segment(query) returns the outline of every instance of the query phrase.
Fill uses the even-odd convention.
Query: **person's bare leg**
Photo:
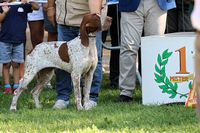
[[[30,31],[31,40],[33,48],[38,44],[42,42],[43,42],[44,34],[44,21],[42,20],[38,20],[40,21],[29,21],[29,25]]]
[[[5,63],[7,64],[3,64],[3,70],[2,70],[5,87],[5,91],[4,94],[11,94],[12,93],[12,89],[10,85],[10,71],[11,63]]]
[[[14,84],[19,84],[20,74],[20,63],[12,62],[11,64],[12,64],[13,72],[13,76],[14,82],[13,80]]]
[[[56,32],[54,33],[49,33],[48,31],[48,37],[47,41],[49,42],[50,41],[57,41],[57,33]]]
[[[10,68],[11,64],[9,63],[5,63],[7,64],[3,64],[3,75],[4,83],[6,84],[10,84],[10,75],[9,71],[10,73]]]
[[[38,20],[40,21],[29,21],[28,24],[29,22],[30,34],[31,40],[33,48],[35,48],[35,46],[42,42],[43,42],[44,34],[44,21],[42,20]]]
[[[23,79],[24,73],[24,63],[21,63],[20,66],[19,70],[20,68],[20,80]]]

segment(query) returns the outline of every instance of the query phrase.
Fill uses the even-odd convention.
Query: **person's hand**
[[[102,26],[102,31],[107,31],[110,27],[112,23],[112,18],[108,16],[106,16],[105,20]]]
[[[7,13],[10,9],[11,8],[7,5],[7,1],[3,7],[2,5],[2,8],[3,12],[7,14]]]
[[[29,0],[21,0],[21,1],[23,4],[28,3],[29,3]]]
[[[46,13],[47,12],[48,4],[46,3],[44,4],[43,5],[43,9]]]
[[[56,17],[56,11],[55,7],[48,7],[47,10],[47,15],[50,22],[55,26],[56,24],[56,20],[55,15]]]

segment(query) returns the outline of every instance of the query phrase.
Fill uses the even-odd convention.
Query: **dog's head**
[[[80,34],[81,42],[84,46],[88,46],[89,44],[89,40],[88,35],[89,33],[93,33],[96,32],[101,31],[101,20],[99,15],[95,14],[89,14],[84,16],[80,26]]]

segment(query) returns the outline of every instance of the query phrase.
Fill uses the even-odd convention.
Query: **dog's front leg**
[[[83,108],[81,100],[82,102],[82,98],[80,86],[80,82],[81,74],[79,74],[72,72],[71,75],[72,80],[74,88],[75,100],[75,104],[76,102],[77,108],[78,110],[82,110]]]
[[[17,109],[17,102],[20,95],[24,90],[23,88],[19,88],[15,90],[14,93],[14,94],[10,108],[10,111],[16,111]]]
[[[42,91],[43,87],[43,85],[39,84],[37,84],[35,88],[34,87],[33,91],[31,91],[33,98],[34,99],[36,108],[42,108],[42,105],[39,100],[39,96],[41,91]]]
[[[88,104],[90,104],[89,99],[90,92],[91,88],[92,82],[93,77],[94,69],[92,69],[85,75],[84,80],[84,87],[83,91],[84,97],[84,106],[83,106],[85,110],[88,110],[92,108],[93,107]]]

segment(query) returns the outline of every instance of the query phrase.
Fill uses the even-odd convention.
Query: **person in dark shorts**
[[[57,41],[57,25],[53,25],[49,20],[47,14],[47,4],[44,4],[43,7],[44,22],[44,28],[46,32],[47,30],[48,34],[47,41]]]

